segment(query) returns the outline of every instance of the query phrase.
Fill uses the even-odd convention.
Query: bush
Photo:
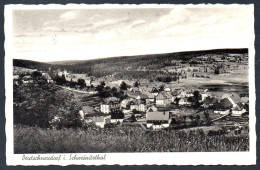
[[[73,93],[62,90],[57,89],[54,85],[45,84],[38,86],[33,85],[35,84],[29,84],[26,86],[14,86],[14,97],[13,101],[14,105],[14,123],[17,124],[32,126],[38,126],[44,128],[52,127],[52,123],[56,127],[62,128],[63,127],[76,127],[80,126],[79,118],[77,114],[80,108],[80,107],[75,98]]]
[[[14,126],[14,152],[16,153],[96,153],[119,152],[203,152],[238,151],[249,151],[249,141],[248,137],[238,136],[231,138],[221,135],[212,133],[211,136],[205,135],[203,131],[199,130],[186,133],[185,131],[168,130],[162,131],[144,131],[141,127],[136,125],[130,126],[124,126],[105,129],[91,129],[86,130],[80,129],[62,129],[60,130],[44,129],[37,127]]]

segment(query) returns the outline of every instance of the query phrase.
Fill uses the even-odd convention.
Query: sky
[[[164,53],[186,51],[213,49],[224,48],[248,48],[250,44],[249,41],[249,25],[248,6],[224,7],[191,8],[183,7],[163,8],[137,8],[97,9],[60,9],[14,10],[12,23],[13,41],[13,57],[19,59],[24,59],[47,62],[53,61],[76,60],[84,60],[109,57]]]

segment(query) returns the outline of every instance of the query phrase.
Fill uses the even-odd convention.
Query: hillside
[[[15,66],[41,70],[46,71],[50,68],[54,70],[61,69],[61,70],[65,69],[70,72],[75,73],[86,73],[90,76],[100,77],[113,74],[119,72],[121,73],[125,71],[135,71],[144,68],[151,71],[160,69],[170,65],[172,60],[187,61],[195,57],[208,54],[213,54],[236,53],[247,53],[249,49],[217,49],[213,50],[196,51],[182,52],[172,53],[158,54],[146,55],[132,56],[112,57],[108,58],[91,60],[69,61],[54,62],[48,63],[44,63],[26,60],[22,60],[14,59],[13,64]]]

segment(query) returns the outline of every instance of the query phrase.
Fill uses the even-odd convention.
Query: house
[[[134,99],[141,98],[140,95],[140,93],[133,92],[129,91],[127,91],[126,94],[128,97]]]
[[[63,71],[58,70],[58,74],[57,72],[58,76],[62,77],[63,74],[66,78],[69,73],[65,70]]]
[[[140,100],[133,100],[135,101],[132,101],[128,104],[130,104],[130,109],[131,111],[136,110],[136,111],[145,112],[147,110],[147,106],[144,101]]]
[[[135,92],[127,91],[126,94],[129,98],[133,99],[144,100],[148,103],[150,102],[150,101],[149,97],[145,94],[143,94],[139,92]]]
[[[188,102],[188,98],[181,98],[178,103],[180,105],[186,105],[190,106],[192,104],[189,100]]]
[[[112,110],[111,114],[111,118],[110,122],[113,123],[118,123],[122,124],[122,123],[124,119],[124,114],[121,110],[117,109],[113,110]]]
[[[153,130],[167,128],[170,126],[170,112],[154,110],[149,108],[146,114],[146,127],[148,128],[155,129]]]
[[[202,107],[207,108],[214,106],[218,101],[216,98],[206,97],[203,102]]]
[[[94,110],[95,109],[90,106],[83,106],[79,112],[79,115],[81,119],[84,119],[86,115],[89,115],[94,114],[98,111]]]
[[[99,115],[92,117],[93,124],[94,122],[95,124],[95,125],[101,128],[104,128],[106,124],[109,124],[111,119],[111,115]]]
[[[29,75],[25,76],[22,78],[22,83],[26,84],[31,83],[33,83],[34,82],[31,76]]]
[[[245,114],[246,110],[242,104],[240,103],[238,104],[237,105],[237,106],[233,108],[232,108],[231,112],[231,116],[241,116],[244,112]]]
[[[107,103],[102,103],[100,107],[100,111],[103,113],[109,114],[110,112],[110,105]]]
[[[217,105],[216,103],[216,110],[215,108],[214,113],[223,114],[229,114],[230,112],[231,107],[232,109],[232,103],[226,98],[222,99]]]
[[[178,98],[182,98],[186,97],[186,92],[183,88],[182,90],[178,91],[178,95],[177,96]]]
[[[108,102],[113,101],[114,102],[118,102],[119,100],[119,98],[115,97],[109,97],[104,99],[106,100],[104,101]]]
[[[167,92],[171,92],[171,88],[167,87],[163,89],[165,90],[163,91]]]
[[[201,93],[200,96],[201,94],[201,98],[200,102],[202,102],[208,97],[210,96],[206,93]]]
[[[241,101],[243,104],[249,103],[249,98],[247,97],[243,97],[242,96]]]
[[[48,73],[42,73],[42,77],[48,82],[46,83],[53,83],[53,81],[51,77],[50,77]]]
[[[164,91],[163,91],[159,93],[157,97],[156,95],[156,106],[164,107],[170,104],[171,104],[172,98],[172,96],[166,92]]]
[[[233,93],[231,94],[225,94],[222,96],[222,100],[223,99],[227,98],[232,104],[233,107],[236,107],[238,103],[242,102],[240,97],[237,93]]]
[[[179,94],[177,90],[175,90],[171,93],[172,97],[171,102],[173,103],[178,96]]]
[[[151,93],[147,94],[147,95],[149,99],[149,103],[147,102],[146,101],[147,104],[152,103],[150,102],[155,102],[155,95]]]
[[[121,102],[120,106],[123,108],[127,108],[129,106],[129,102],[132,100],[129,99],[123,99]]]
[[[157,96],[159,94],[159,90],[157,88],[153,87],[151,91],[151,93],[155,96]]]
[[[230,113],[230,109],[217,109],[213,111],[215,112],[213,113],[220,114],[229,114]]]
[[[120,107],[120,103],[116,101],[108,101],[110,102],[105,102],[100,105],[100,111],[103,113],[109,114],[111,111],[111,109],[119,109]]]

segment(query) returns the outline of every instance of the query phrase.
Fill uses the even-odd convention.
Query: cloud
[[[29,32],[25,34],[22,30],[16,34],[14,49],[15,55],[22,57],[25,56],[48,56],[48,58],[41,60],[65,60],[74,58],[75,56],[82,60],[87,55],[93,58],[113,56],[131,55],[172,52],[177,51],[196,50],[200,50],[218,48],[246,48],[248,45],[248,8],[243,7],[239,8],[222,7],[220,8],[175,8],[169,11],[169,9],[158,16],[152,15],[155,12],[147,8],[146,14],[142,11],[134,10],[132,15],[125,14],[125,10],[120,14],[115,8],[115,11],[90,12],[84,12],[76,10],[65,12],[59,11],[49,18],[36,25],[42,28],[37,32]],[[38,17],[34,18],[33,23],[38,22]],[[158,11],[164,11],[164,9],[158,9]],[[31,24],[27,26],[31,29]],[[45,35],[40,37],[40,34]]]
[[[147,22],[144,20],[137,20],[133,22],[130,27],[133,28],[144,24]]]

